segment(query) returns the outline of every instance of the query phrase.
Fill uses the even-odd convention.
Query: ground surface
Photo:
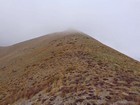
[[[0,105],[58,105],[140,105],[140,63],[110,48],[104,45],[92,38],[80,32],[59,32],[61,33],[56,33],[45,36],[24,42],[11,46],[4,48],[0,48]]]

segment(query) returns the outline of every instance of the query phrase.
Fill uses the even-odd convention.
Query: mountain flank
[[[60,32],[47,35],[37,38],[16,44],[8,47],[0,48],[0,105],[140,105],[140,62],[136,61],[105,45],[96,40],[89,36],[81,32],[73,31],[67,31],[63,32]]]

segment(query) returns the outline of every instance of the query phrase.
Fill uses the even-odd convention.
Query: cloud
[[[70,28],[74,28],[82,31],[88,34],[106,44],[128,55],[137,59],[139,58],[140,48],[137,46],[140,45],[140,11],[140,0],[39,0],[1,0],[0,3],[0,45],[10,45],[22,41],[42,35],[57,31],[61,31]]]

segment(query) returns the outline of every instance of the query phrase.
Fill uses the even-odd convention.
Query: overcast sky
[[[99,40],[103,43],[108,45],[136,59],[140,60],[140,0],[0,0],[0,46],[5,46],[10,45],[29,39],[43,35],[53,32],[61,31],[69,29],[76,29],[86,33]]]

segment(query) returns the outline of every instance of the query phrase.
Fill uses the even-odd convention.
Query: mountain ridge
[[[124,103],[124,104],[137,105],[139,104],[139,99],[140,95],[139,91],[140,79],[140,64],[139,62],[128,57],[104,45],[98,41],[83,33],[79,32],[70,32],[66,31],[64,32],[54,33],[14,45],[12,47],[3,57],[0,57],[0,94],[0,104],[3,105],[9,105],[7,104],[16,105],[38,104],[47,105],[58,105],[62,104],[69,105],[69,104],[76,105],[80,104],[89,105],[93,104],[97,105],[108,104],[106,105],[113,104],[117,105]]]

